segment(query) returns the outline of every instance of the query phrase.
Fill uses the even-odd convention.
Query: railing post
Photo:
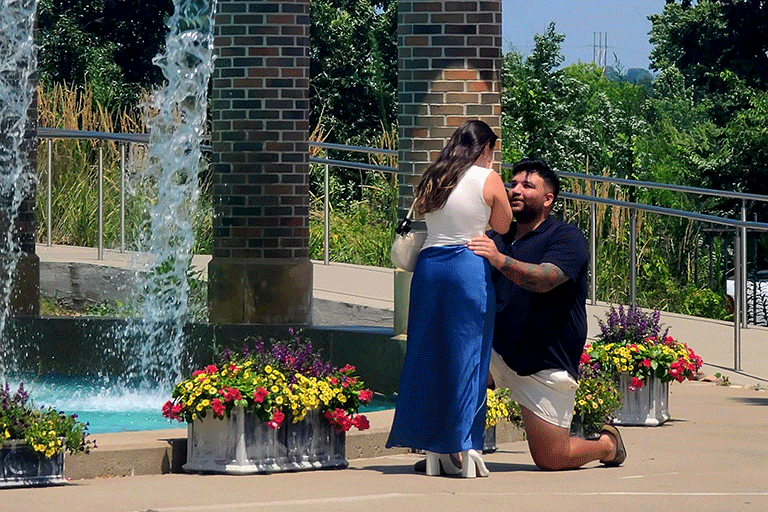
[[[741,247],[743,242],[741,238],[741,228],[736,228],[734,236],[734,365],[733,369],[736,371],[741,371],[741,312],[743,307],[742,298],[742,281],[741,277],[742,269],[741,261],[742,255]]]
[[[590,290],[591,304],[596,306],[596,256],[597,258],[596,249],[596,202],[590,202],[590,270],[591,274],[590,285]],[[594,181],[590,181],[591,196],[596,197],[596,187]]]
[[[47,226],[47,241],[46,245],[51,248],[52,244],[52,139],[47,139],[47,202],[46,206]]]
[[[125,252],[125,180],[126,158],[126,144],[122,142],[120,146],[121,150],[120,159],[121,157],[121,175],[120,198],[120,251],[121,253]]]
[[[100,140],[98,144],[99,152],[98,190],[98,253],[97,257],[99,261],[104,259],[103,234],[103,142]]]
[[[324,265],[329,265],[329,167],[327,163],[324,167],[325,171],[324,172]]]
[[[741,290],[740,295],[742,307],[741,308],[741,322],[743,328],[748,328],[747,315],[747,297],[746,291],[748,259],[747,254],[747,229],[743,225],[740,229],[740,236],[741,240],[740,255],[741,256],[740,263],[741,270],[740,274]],[[742,198],[741,205],[741,220],[746,223],[746,201]]]
[[[637,221],[637,210],[630,208],[630,256],[629,260],[630,280],[630,303],[632,307],[636,307],[637,303],[637,297],[636,293],[637,283],[637,251],[636,247],[637,243],[637,235],[636,231]]]

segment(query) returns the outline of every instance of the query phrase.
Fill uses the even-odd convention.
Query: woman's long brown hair
[[[438,210],[444,206],[450,194],[463,175],[476,161],[481,155],[487,143],[493,149],[498,138],[491,128],[484,122],[479,120],[472,120],[464,123],[454,132],[448,143],[443,149],[436,160],[425,170],[416,189],[414,210],[420,214],[423,214]]]

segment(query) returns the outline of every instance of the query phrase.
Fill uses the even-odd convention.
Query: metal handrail
[[[735,279],[734,307],[734,370],[741,370],[740,328],[746,325],[746,308],[742,308],[746,301],[746,240],[747,230],[768,232],[768,223],[746,221],[746,201],[768,201],[768,196],[737,192],[724,191],[677,185],[560,171],[559,176],[589,180],[592,194],[588,196],[563,191],[559,194],[564,198],[588,202],[590,206],[590,251],[594,256],[596,245],[596,221],[595,204],[603,204],[630,209],[634,220],[637,210],[726,226],[734,229]],[[649,188],[695,194],[723,197],[742,200],[740,220],[632,202],[596,197],[595,182],[611,183],[616,185]],[[48,139],[48,245],[51,244],[50,222],[51,198],[50,178],[52,165],[50,139],[89,139],[118,141],[124,143],[149,144],[149,134],[121,134],[58,129],[54,128],[37,128],[37,138]],[[325,203],[324,248],[324,263],[329,264],[329,166],[393,173],[400,172],[394,167],[309,156],[309,162],[325,165],[324,186]],[[325,149],[397,156],[399,152],[392,150],[309,141],[308,146]],[[124,146],[121,150],[121,220],[124,218],[125,161]],[[591,300],[594,305],[596,301],[596,261],[591,257]],[[635,306],[636,271],[636,261],[630,262],[631,276],[631,303]],[[631,238],[630,259],[636,260],[636,234],[633,229]],[[100,227],[99,240],[99,259],[103,259],[103,234]],[[121,221],[121,251],[124,251],[124,221]],[[211,151],[211,146],[201,145],[202,149]],[[502,168],[512,168],[510,164],[502,164]],[[100,204],[100,226],[102,212]],[[632,225],[637,226],[633,219]]]
[[[47,139],[47,202],[46,206],[47,220],[47,246],[51,247],[52,187],[51,179],[52,173],[52,139],[63,139],[96,140],[99,144],[98,197],[98,230],[97,237],[98,241],[97,260],[104,260],[103,223],[104,210],[103,205],[103,141],[112,141],[120,143],[120,169],[121,173],[120,186],[120,252],[125,252],[125,225],[126,155],[125,148],[126,144],[137,144],[148,145],[150,141],[150,133],[118,133],[38,127],[36,131],[37,139]],[[212,151],[212,145],[200,144],[201,151]]]
[[[717,190],[673,184],[666,184],[662,183],[610,177],[564,171],[557,171],[559,176],[566,177],[584,179],[596,182],[607,182],[613,184],[637,187],[658,189],[662,190],[714,196],[756,201],[768,202],[768,196],[747,193]],[[513,168],[508,164],[503,164],[503,168]]]

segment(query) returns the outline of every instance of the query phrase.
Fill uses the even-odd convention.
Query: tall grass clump
[[[396,174],[382,171],[362,171],[331,167],[329,171],[329,261],[383,267],[392,267],[389,254],[394,235],[394,227],[396,222],[398,191]],[[310,237],[309,244],[311,259],[322,260],[324,256],[324,165],[311,163],[310,208]],[[382,130],[381,135],[368,146],[384,149],[396,149],[397,139],[395,131]],[[397,168],[397,158],[385,155],[364,156],[368,163]],[[326,150],[312,148],[312,155],[323,158],[342,159],[353,158],[357,155],[329,155]],[[323,141],[325,137],[320,124],[310,137],[314,141]]]
[[[52,141],[51,202],[51,219],[47,219],[47,150],[47,140],[41,140],[38,148],[37,241],[47,241],[48,222],[51,222],[51,243],[92,247],[98,245],[98,202],[99,146],[102,151],[104,209],[103,230],[105,248],[119,248],[121,240],[121,144],[125,144],[126,160],[125,201],[125,240],[127,250],[141,250],[140,241],[147,225],[149,207],[157,199],[152,184],[143,172],[147,164],[147,148],[142,144],[84,139],[61,139]],[[145,133],[145,113],[138,109],[131,110],[109,111],[94,98],[94,90],[90,85],[72,86],[54,84],[46,89],[42,84],[38,89],[38,122],[41,127],[112,133],[119,129],[123,133]],[[208,173],[201,172],[201,199],[195,212],[196,253],[211,253],[211,219],[212,211]]]
[[[713,250],[706,246],[706,239],[700,222],[637,211],[636,217],[637,243],[637,304],[641,307],[723,320],[728,315],[722,282],[723,276],[720,266],[720,244],[716,245]],[[597,300],[615,304],[628,304],[630,300],[630,238],[631,216],[627,208],[597,203],[596,208],[596,278]],[[588,237],[590,228],[590,209],[588,203],[577,201],[566,201],[565,216],[567,220],[579,225]],[[593,193],[599,198],[630,202],[633,198],[626,189],[607,183],[597,183]],[[577,179],[569,179],[566,186],[575,194],[592,195],[589,184]],[[643,196],[633,199],[646,204],[659,203],[653,192],[642,191]],[[711,267],[713,271],[712,284],[698,275]]]

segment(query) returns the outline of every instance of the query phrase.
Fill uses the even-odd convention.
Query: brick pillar
[[[312,268],[309,256],[309,169],[308,165],[309,109],[309,0],[218,0],[215,44],[217,57],[212,90],[212,129],[214,188],[213,257],[209,267],[209,306],[211,322],[278,324],[308,324],[311,318]]]
[[[482,119],[501,137],[501,102],[500,83],[502,48],[500,0],[472,1],[400,0],[398,6],[398,118],[399,128],[400,218],[407,211],[413,200],[414,188],[424,170],[436,157],[456,128],[465,121],[471,119]],[[395,323],[402,326],[407,314],[407,277],[395,275]],[[496,169],[500,170],[500,143],[496,153]]]

